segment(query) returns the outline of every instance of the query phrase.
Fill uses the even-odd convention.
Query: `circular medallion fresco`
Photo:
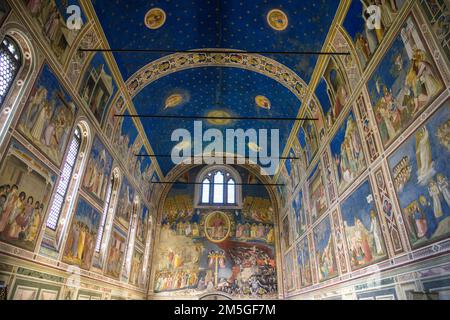
[[[231,228],[231,222],[228,216],[224,213],[219,211],[215,211],[207,215],[205,222],[204,228],[205,230],[205,234],[208,240],[215,243],[219,243],[226,240],[230,234]]]
[[[230,117],[230,114],[228,112],[221,110],[212,110],[214,111],[210,111],[207,115],[207,117],[212,117],[225,118]],[[208,119],[208,122],[213,125],[228,125],[230,122],[231,124],[231,119]]]
[[[282,11],[278,9],[273,9],[268,13],[267,17],[267,21],[270,27],[278,31],[282,31],[286,29],[288,25],[288,18],[286,14]]]
[[[145,24],[148,28],[153,30],[158,29],[163,26],[166,20],[166,14],[163,9],[158,8],[154,8],[150,10],[146,13],[145,20]]]
[[[258,107],[265,109],[269,109],[271,108],[271,104],[270,100],[266,97],[261,95],[259,95],[255,97],[255,102]]]

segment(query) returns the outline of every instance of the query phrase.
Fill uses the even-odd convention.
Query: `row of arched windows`
[[[55,249],[59,250],[63,241],[64,234],[68,232],[68,222],[73,210],[77,190],[79,181],[78,177],[82,175],[85,163],[85,157],[81,155],[86,153],[89,143],[85,139],[90,135],[86,132],[90,130],[85,125],[77,124],[73,132],[72,137],[68,146],[67,154],[63,164],[60,178],[56,186],[46,222],[47,232],[59,235],[60,239],[55,239]],[[11,37],[5,36],[0,45],[0,114],[4,114],[6,102],[18,75],[20,74],[23,64],[21,48],[15,40]],[[100,261],[104,261],[110,234],[112,230],[112,221],[114,218],[114,213],[118,198],[118,190],[120,186],[120,178],[117,172],[113,172],[108,187],[95,246],[95,253],[99,257]],[[125,270],[130,268],[126,266],[130,257],[130,253],[134,243],[132,232],[136,229],[137,217],[137,206],[131,216],[129,238],[124,266]],[[0,118],[1,132],[5,132],[8,126],[9,122]],[[2,133],[0,137],[0,144],[3,142],[4,134]],[[7,116],[12,117],[13,113],[8,111]],[[146,250],[150,248],[147,240]]]

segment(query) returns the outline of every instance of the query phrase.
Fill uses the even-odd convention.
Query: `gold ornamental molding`
[[[304,80],[293,71],[284,65],[272,59],[256,54],[251,54],[244,52],[235,52],[226,53],[204,52],[210,50],[219,50],[215,48],[213,49],[202,49],[202,52],[193,51],[188,53],[177,53],[166,56],[151,62],[139,70],[126,81],[126,86],[129,96],[133,98],[148,85],[157,80],[163,77],[176,72],[194,68],[205,67],[230,67],[239,68],[255,72],[273,79],[287,88],[302,102],[306,95],[308,86]],[[222,50],[231,50],[229,49],[219,49]]]

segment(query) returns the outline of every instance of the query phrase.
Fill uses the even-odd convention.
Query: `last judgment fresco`
[[[242,195],[242,205],[231,209],[221,206],[220,210],[195,205],[193,186],[179,186],[175,185],[166,198],[159,245],[156,251],[156,270],[154,288],[156,294],[175,296],[180,295],[200,295],[213,291],[220,291],[233,296],[252,297],[268,297],[277,295],[277,288],[274,237],[273,212],[267,191],[261,186],[247,187]],[[244,181],[255,178],[245,171],[240,169],[239,173]],[[187,180],[195,179],[197,172],[193,170],[182,179]]]

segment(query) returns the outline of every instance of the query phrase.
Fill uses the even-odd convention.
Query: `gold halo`
[[[183,103],[184,101],[183,95],[178,93],[177,93],[170,95],[165,101],[165,109],[173,108]]]
[[[224,241],[229,237],[231,230],[231,223],[230,219],[226,213],[219,211],[215,211],[208,214],[205,220],[204,227],[205,236],[206,236],[208,240],[214,243],[219,243]],[[227,229],[226,233],[218,237],[213,236],[210,231],[211,227],[209,224],[212,218],[217,216],[222,219],[223,222],[225,222],[225,226]]]
[[[250,142],[246,145],[250,148],[249,149],[255,152],[260,152],[264,150],[259,146],[259,145],[254,142]]]
[[[190,148],[191,146],[191,142],[189,141],[181,141],[181,142],[176,145],[175,145],[174,149],[178,150],[179,151]]]
[[[266,97],[262,95],[259,95],[255,97],[255,102],[258,107],[265,109],[269,109],[271,108],[271,104],[270,100]]]
[[[207,117],[230,117],[231,115],[227,112],[223,110],[212,110],[214,111],[210,111],[207,115]],[[220,125],[227,125],[231,123],[231,119],[208,119],[208,121],[210,124],[222,126]]]
[[[154,8],[150,10],[149,10],[145,16],[145,25],[150,29],[154,30],[158,29],[163,26],[166,21],[166,15],[165,11],[159,8]]]
[[[282,11],[278,9],[272,9],[267,15],[267,21],[270,27],[274,29],[274,30],[281,31],[285,30],[288,26],[288,24],[289,24],[287,15]]]

